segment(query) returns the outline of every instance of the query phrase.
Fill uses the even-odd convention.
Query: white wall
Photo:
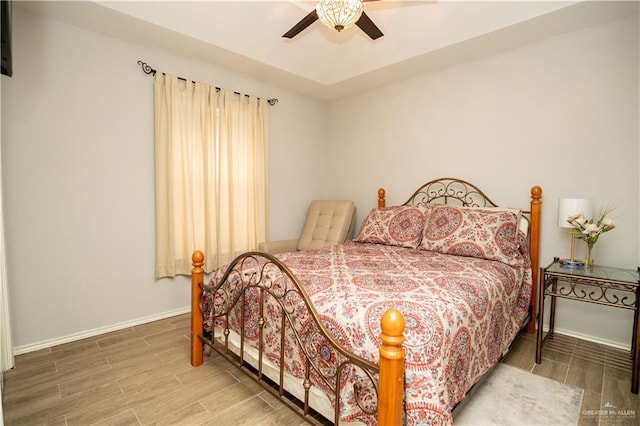
[[[557,199],[568,197],[591,197],[597,205],[611,206],[619,228],[601,237],[595,248],[596,262],[636,269],[639,257],[638,223],[639,176],[638,16],[559,37],[387,86],[330,104],[332,189],[334,195],[354,197],[359,207],[374,207],[377,187],[387,188],[389,204],[403,203],[420,184],[437,177],[455,176],[477,183],[496,202],[528,207],[530,186],[538,184],[543,187],[543,207],[541,249],[542,263],[546,265],[556,256],[568,256],[570,241],[564,231],[557,227]],[[562,303],[558,313],[556,328],[623,345],[630,345],[632,318],[631,312],[583,304]],[[359,222],[368,209],[359,208]]]
[[[182,311],[189,307],[190,287],[186,278],[154,280],[153,78],[144,74],[136,63],[141,58],[159,70],[260,96],[280,98],[271,111],[271,217],[279,218],[270,225],[272,237],[288,238],[299,232],[309,200],[326,196],[323,178],[325,160],[321,124],[326,121],[326,104],[257,82],[229,70],[204,65],[93,33],[16,9],[14,13],[14,78],[2,78],[2,164],[8,264],[14,343],[18,353],[45,346],[52,341],[58,342]]]

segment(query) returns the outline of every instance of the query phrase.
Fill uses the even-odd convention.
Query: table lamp
[[[570,217],[581,213],[586,219],[591,219],[592,213],[592,201],[588,199],[573,199],[559,199],[558,206],[558,226],[562,228],[575,228],[566,221]],[[584,261],[575,259],[575,241],[576,237],[572,233],[571,238],[571,254],[569,259],[560,259],[560,265],[561,267],[578,269],[584,267]]]

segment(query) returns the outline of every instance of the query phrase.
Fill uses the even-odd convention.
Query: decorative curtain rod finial
[[[146,74],[150,74],[154,76],[155,76],[156,72],[156,70],[154,69],[145,62],[138,60],[137,62],[141,67],[144,73]]]

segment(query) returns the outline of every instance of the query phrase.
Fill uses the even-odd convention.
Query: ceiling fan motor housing
[[[328,27],[340,31],[354,25],[360,18],[363,12],[362,0],[319,0],[316,7],[316,11],[321,22]]]

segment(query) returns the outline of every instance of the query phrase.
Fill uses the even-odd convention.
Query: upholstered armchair
[[[353,237],[356,205],[351,201],[339,200],[313,200],[309,207],[300,239],[263,242],[259,244],[259,251],[273,254],[319,248],[330,245],[342,243]]]

